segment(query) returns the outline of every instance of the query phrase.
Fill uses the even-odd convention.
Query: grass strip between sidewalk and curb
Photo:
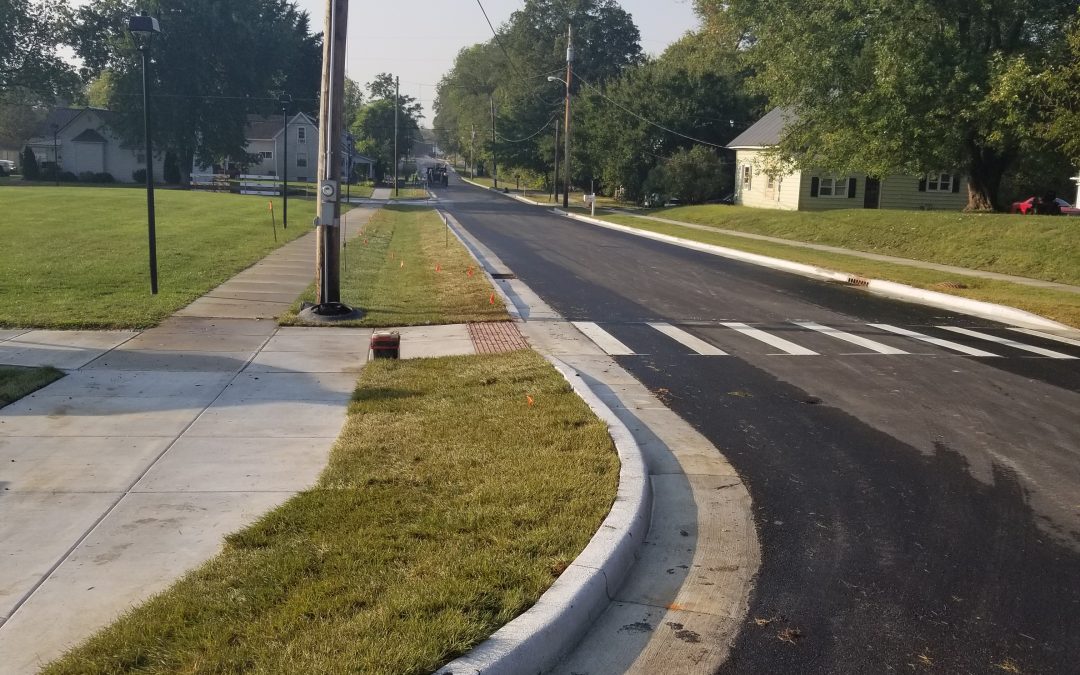
[[[754,240],[716,232],[712,232],[633,217],[597,213],[598,219],[633,228],[806,264],[869,278],[885,280],[981,301],[1005,305],[1034,313],[1071,326],[1080,327],[1080,295],[1066,291],[1022,285],[1004,281],[980,278],[897,264],[870,260],[855,256],[819,251],[781,244]]]
[[[427,199],[428,193],[426,189],[420,188],[400,188],[400,194],[394,194],[392,189],[391,196],[391,200],[410,200]]]
[[[584,548],[612,507],[620,465],[606,427],[552,367],[531,350],[507,354],[403,361],[373,361],[363,371],[345,425],[318,484],[229,538],[220,554],[44,669],[49,674],[214,672],[313,673],[348,672],[410,674],[428,673],[475,646],[534,603]]]
[[[16,401],[27,395],[48,385],[64,376],[63,372],[51,367],[44,367],[40,368],[0,365],[0,408]]]
[[[470,254],[448,230],[436,212],[428,207],[396,205],[384,207],[375,213],[359,235],[351,238],[345,250],[341,280],[341,301],[366,312],[362,319],[334,325],[369,327],[432,325],[509,320],[504,304]],[[302,302],[315,302],[315,288],[314,283],[279,320],[282,325],[304,325],[298,315]]]
[[[165,190],[156,191],[159,295],[151,295],[148,264],[146,194],[142,190],[76,187],[0,187],[0,241],[5,242],[0,272],[0,326],[25,328],[92,329],[144,328],[153,326],[286,243],[309,232],[315,202],[290,199],[290,228],[282,230],[280,198]],[[276,242],[268,203],[274,202]]]

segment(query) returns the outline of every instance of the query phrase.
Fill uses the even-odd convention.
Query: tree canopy
[[[369,102],[359,108],[351,127],[359,151],[375,160],[375,171],[378,176],[392,173],[395,162],[394,144],[396,79],[391,73],[380,73],[367,85]],[[411,149],[413,139],[419,137],[419,121],[422,117],[422,105],[414,98],[407,95],[398,95],[396,103],[398,117],[397,158],[405,157]]]
[[[243,157],[246,143],[245,130],[248,114],[277,112],[281,94],[290,95],[298,109],[316,109],[321,65],[321,38],[310,33],[308,15],[288,0],[236,0],[226,3],[209,0],[155,0],[149,3],[132,0],[96,0],[76,11],[73,31],[77,52],[83,61],[82,75],[88,82],[108,72],[108,86],[94,93],[105,98],[109,108],[119,113],[117,130],[132,142],[137,142],[142,131],[141,67],[136,45],[126,30],[127,17],[146,7],[160,21],[162,33],[155,37],[149,50],[153,94],[152,103],[158,147],[175,151],[185,172],[196,158],[208,164],[226,157]]]
[[[792,107],[795,115],[778,150],[781,157],[803,167],[880,175],[958,170],[969,176],[969,209],[986,210],[996,206],[1001,180],[1023,154],[1037,149],[1042,142],[1037,131],[1038,110],[1024,93],[1027,76],[1065,62],[1064,27],[1077,8],[1077,0],[969,0],[896,2],[892,0],[820,0],[810,5],[800,0],[696,0],[717,35],[738,35],[754,73],[753,84],[773,105]]]
[[[68,16],[66,3],[60,0],[0,0],[0,92],[6,95],[19,91],[20,104],[29,99],[50,102],[59,96],[72,93],[76,82],[71,67],[58,56],[57,47],[65,41]]]

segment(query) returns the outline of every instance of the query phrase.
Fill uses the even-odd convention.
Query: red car
[[[1009,213],[1027,215],[1034,215],[1037,198],[1033,196],[1025,200],[1013,203]],[[1066,201],[1060,198],[1056,198],[1055,201],[1059,207],[1062,215],[1073,216],[1080,216],[1080,209],[1071,205]]]

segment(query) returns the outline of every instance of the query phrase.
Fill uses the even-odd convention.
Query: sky
[[[361,84],[371,81],[379,72],[392,72],[401,78],[402,92],[418,99],[425,108],[425,125],[431,123],[435,85],[452,66],[455,56],[462,48],[491,39],[492,35],[476,0],[362,0],[350,2],[347,75]],[[688,31],[698,26],[691,0],[620,0],[619,4],[631,14],[641,33],[643,49],[650,54],[658,54]],[[481,0],[492,22],[497,27],[509,19],[512,12],[524,6],[523,0]],[[312,16],[312,32],[321,32],[325,16],[325,0],[296,0]],[[74,6],[85,4],[90,0],[71,0]]]

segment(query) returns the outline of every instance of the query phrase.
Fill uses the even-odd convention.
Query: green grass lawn
[[[427,190],[422,188],[400,188],[400,194],[394,194],[392,189],[391,192],[391,199],[400,200],[407,200],[426,199],[428,195]]]
[[[367,312],[362,320],[343,324],[358,326],[409,326],[509,320],[508,314],[498,294],[490,303],[493,289],[468,252],[446,228],[434,210],[426,207],[402,206],[387,206],[376,212],[361,234],[349,242],[344,256],[341,283],[341,301]],[[278,320],[284,325],[299,325],[298,313],[301,301],[314,302],[316,289],[313,285],[290,310]],[[474,270],[472,277],[466,272],[470,269]]]
[[[52,367],[36,368],[0,365],[0,408],[12,403],[29,394],[63,377],[64,373]]]
[[[1080,294],[941,272],[903,265],[875,261],[848,255],[823,252],[776,243],[753,240],[731,235],[657,222],[629,216],[602,215],[597,214],[605,220],[645,230],[778,258],[804,263],[871,278],[882,279],[983,301],[1002,304],[1026,310],[1072,326],[1080,327]]]
[[[584,547],[607,514],[615,496],[619,463],[606,429],[555,370],[531,350],[504,355],[373,362],[362,373],[345,428],[316,487],[301,493],[251,526],[228,537],[223,552],[45,669],[43,673],[320,673],[427,674],[477,644],[534,603]]]
[[[652,210],[644,214],[727,229],[837,246],[845,248],[1071,284],[1080,285],[1080,218],[1029,217],[1000,214],[971,214],[937,211],[864,210],[860,209],[819,212],[796,212],[718,205],[705,205]]]
[[[75,187],[4,187],[0,189],[0,239],[4,244],[0,265],[0,326],[66,328],[140,328],[154,325],[288,241],[309,232],[315,202],[290,198],[290,229],[281,230],[281,202],[274,198],[278,241],[274,242],[267,197],[166,190],[156,191],[159,296],[150,295],[145,192],[140,190]]]

